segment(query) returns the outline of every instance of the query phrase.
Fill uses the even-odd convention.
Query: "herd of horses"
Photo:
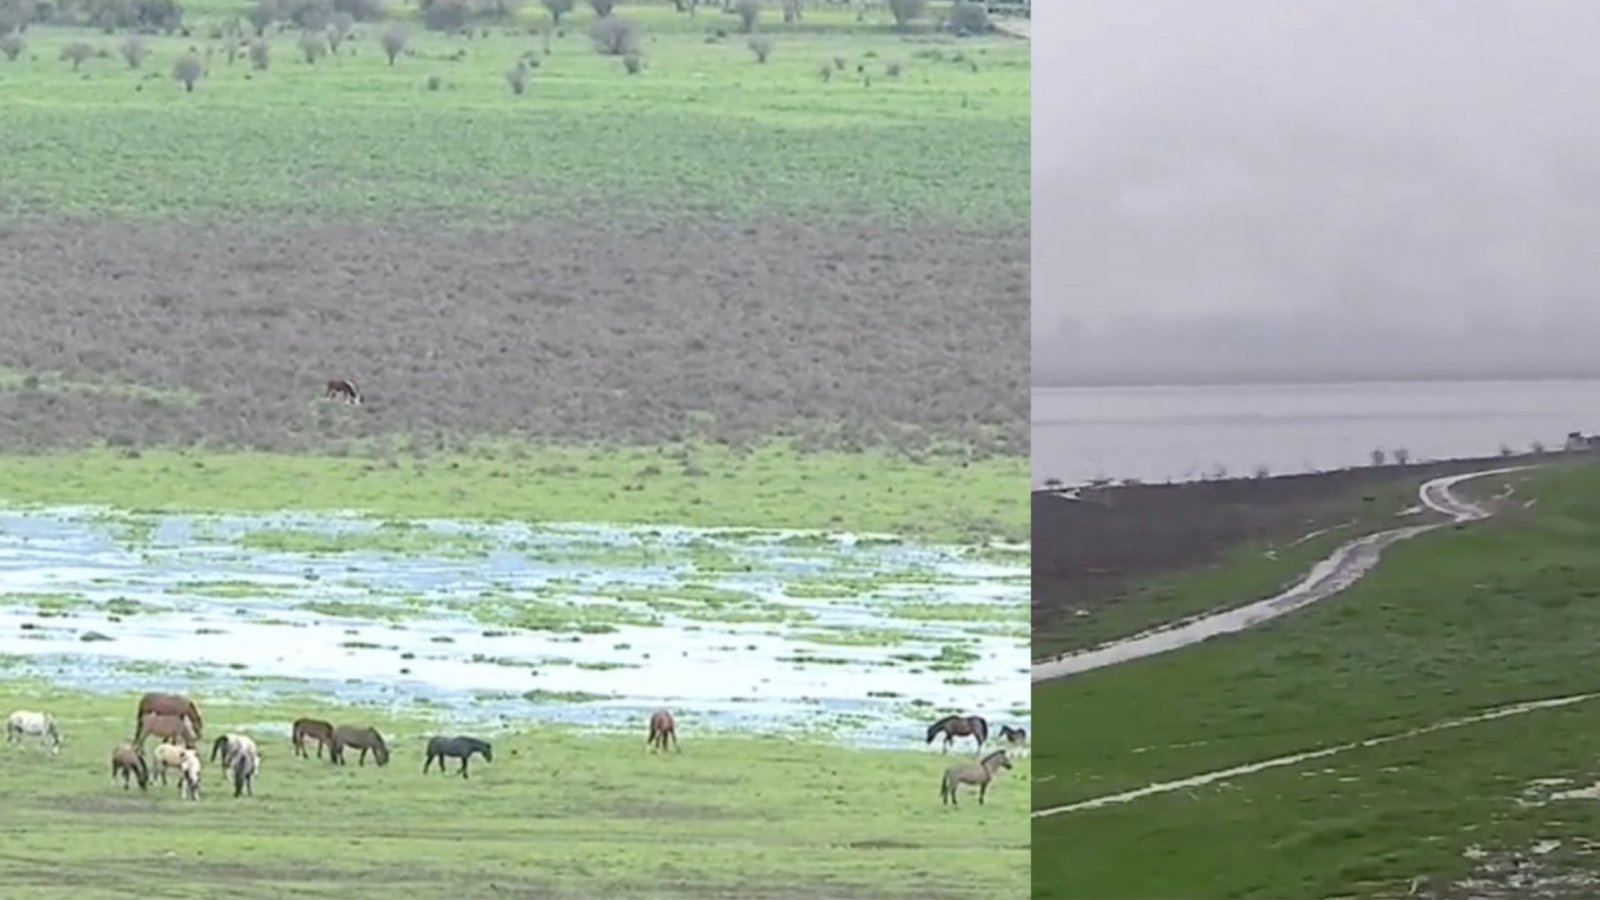
[[[147,692],[140,699],[135,713],[133,739],[118,743],[111,751],[111,777],[129,791],[134,783],[144,792],[155,778],[168,785],[168,771],[175,772],[183,799],[199,801],[203,763],[198,750],[204,727],[203,716],[194,701],[181,694]],[[326,756],[330,764],[345,765],[347,749],[359,750],[358,765],[364,767],[369,752],[379,768],[390,762],[390,750],[382,735],[372,726],[337,726],[325,720],[303,717],[291,723],[291,742],[295,756],[310,759],[309,743],[315,741],[318,760]],[[218,763],[232,784],[234,797],[253,796],[253,784],[261,768],[261,750],[248,735],[227,732],[214,739],[208,762]],[[1007,749],[998,749],[974,762],[947,767],[940,781],[941,804],[957,805],[957,789],[963,785],[976,787],[979,805],[984,803],[988,788],[1000,770],[1014,767]],[[459,760],[458,775],[467,780],[470,760],[475,754],[490,764],[493,760],[493,745],[476,737],[432,737],[425,746],[424,775],[437,763],[441,775],[447,774],[446,759]],[[59,754],[63,738],[54,716],[44,712],[21,710],[12,713],[7,722],[7,744],[34,737]],[[989,739],[989,723],[982,716],[951,716],[936,721],[927,731],[928,745],[942,735],[946,754],[958,738],[972,737],[980,755]],[[680,752],[675,718],[669,710],[658,710],[649,719],[646,746],[649,753]],[[1001,725],[1000,739],[1013,749],[1027,745],[1027,730]],[[144,749],[151,737],[159,740],[149,757]]]

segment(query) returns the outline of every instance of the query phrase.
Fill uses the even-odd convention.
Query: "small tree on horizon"
[[[26,47],[26,41],[18,34],[5,34],[0,36],[0,53],[4,54],[8,61],[15,62]]]
[[[886,0],[889,9],[897,27],[903,27],[926,14],[927,0]]]
[[[602,18],[610,16],[614,10],[616,4],[615,0],[589,0],[590,5],[597,16]]]
[[[183,84],[186,93],[193,92],[195,86],[202,76],[204,69],[200,59],[191,52],[180,58],[175,64],[173,70],[173,78]]]
[[[542,4],[551,16],[553,25],[559,28],[562,16],[572,12],[576,0],[541,0]]]
[[[120,52],[129,68],[136,70],[142,68],[143,63],[149,54],[148,48],[139,36],[129,36],[120,48]]]
[[[87,42],[78,41],[69,44],[62,49],[60,59],[69,61],[74,72],[78,71],[84,61],[94,57],[97,52],[95,47]]]
[[[299,45],[307,64],[313,65],[326,54],[328,48],[326,38],[322,32],[314,31],[307,31],[302,33],[299,41]]]
[[[595,23],[591,31],[591,36],[597,51],[603,55],[620,56],[637,55],[642,34],[638,24],[622,17],[606,16]]]
[[[740,19],[743,31],[748,34],[753,32],[758,21],[762,8],[762,0],[738,0],[735,10]]]
[[[765,35],[755,35],[750,38],[748,44],[749,48],[755,55],[758,64],[766,64],[773,48],[773,40]]]
[[[403,26],[395,25],[385,31],[381,37],[380,42],[390,66],[394,66],[398,57],[405,49],[410,36]]]

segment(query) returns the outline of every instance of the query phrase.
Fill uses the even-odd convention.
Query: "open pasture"
[[[1590,721],[1597,714],[1590,700],[1417,734],[1409,731],[1519,703],[1593,693],[1592,636],[1600,623],[1597,604],[1600,467],[1576,463],[1488,480],[1468,491],[1484,495],[1514,488],[1499,516],[1461,529],[1447,529],[1392,547],[1378,567],[1342,594],[1249,631],[1141,661],[1037,686],[1039,779],[1034,790],[1037,896],[1399,896],[1455,897],[1508,888],[1535,868],[1562,897],[1591,893],[1595,869],[1580,837],[1594,815],[1592,798],[1543,803],[1550,795],[1591,785],[1600,753]],[[1248,764],[1389,736],[1382,744],[1171,788],[1098,808],[1062,809],[1079,802]],[[1113,863],[1138,856],[1161,864],[1130,866]],[[1507,861],[1519,855],[1536,861],[1521,869]]]
[[[200,802],[183,802],[174,786],[126,790],[108,774],[111,749],[130,736],[137,689],[113,697],[89,696],[20,680],[0,687],[0,708],[48,708],[60,721],[66,740],[58,757],[31,745],[0,747],[0,791],[7,797],[6,844],[0,863],[8,897],[115,896],[154,891],[165,897],[386,896],[478,896],[917,897],[1018,896],[1028,883],[1028,826],[1019,812],[1029,784],[1026,758],[1000,777],[983,808],[965,797],[959,810],[939,806],[939,778],[956,754],[854,750],[775,738],[708,736],[680,724],[681,753],[647,754],[643,718],[627,734],[581,734],[557,727],[510,724],[492,731],[460,729],[369,707],[233,701],[198,693],[209,738],[227,731],[247,732],[260,744],[263,762],[253,797],[234,799],[216,764],[204,764]],[[291,720],[310,713],[337,723],[376,725],[393,751],[388,767],[344,765],[293,757],[288,734]],[[470,779],[422,773],[427,737],[439,734],[475,734],[493,742],[494,762],[473,761]]]

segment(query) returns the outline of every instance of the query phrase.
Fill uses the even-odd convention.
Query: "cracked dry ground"
[[[1026,355],[1004,350],[1024,346],[1028,321],[1029,250],[1027,225],[1005,232],[922,226],[914,231],[879,224],[535,221],[493,229],[448,229],[424,223],[275,225],[22,221],[0,227],[0,290],[9,311],[0,338],[1,452],[70,448],[102,441],[125,446],[209,444],[283,451],[321,449],[384,435],[405,435],[430,448],[456,447],[475,437],[503,435],[545,440],[653,444],[699,435],[738,443],[787,434],[806,446],[918,448],[953,439],[983,451],[1021,454],[1027,446]],[[327,379],[355,378],[368,396],[359,411],[315,401]],[[58,379],[34,388],[29,372]]]

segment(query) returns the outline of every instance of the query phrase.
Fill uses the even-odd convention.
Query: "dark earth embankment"
[[[1078,627],[1091,628],[1088,620],[1150,581],[1212,569],[1250,544],[1282,547],[1323,529],[1347,526],[1339,532],[1346,540],[1357,529],[1366,530],[1403,524],[1395,519],[1396,509],[1416,503],[1415,492],[1424,481],[1453,474],[1558,458],[1522,455],[1440,461],[1260,478],[1112,486],[1069,493],[1042,491],[1032,493],[1032,562],[1033,626],[1037,655],[1042,635],[1063,637]],[[1231,603],[1243,603],[1260,597],[1226,597]]]
[[[1027,444],[1027,357],[993,349],[1024,346],[1028,325],[1029,232],[926,226],[913,230],[870,223],[663,221],[624,223],[551,219],[492,229],[448,229],[422,224],[318,224],[292,228],[51,220],[12,223],[0,230],[0,295],[8,299],[0,344],[0,453],[69,449],[105,441],[120,446],[197,444],[291,452],[355,447],[365,440],[402,435],[426,449],[454,448],[478,438],[500,436],[561,443],[658,444],[697,437],[743,445],[788,436],[804,447],[923,449],[950,442],[984,453],[1024,454]],[[354,378],[368,395],[360,408],[315,402],[328,378]]]

